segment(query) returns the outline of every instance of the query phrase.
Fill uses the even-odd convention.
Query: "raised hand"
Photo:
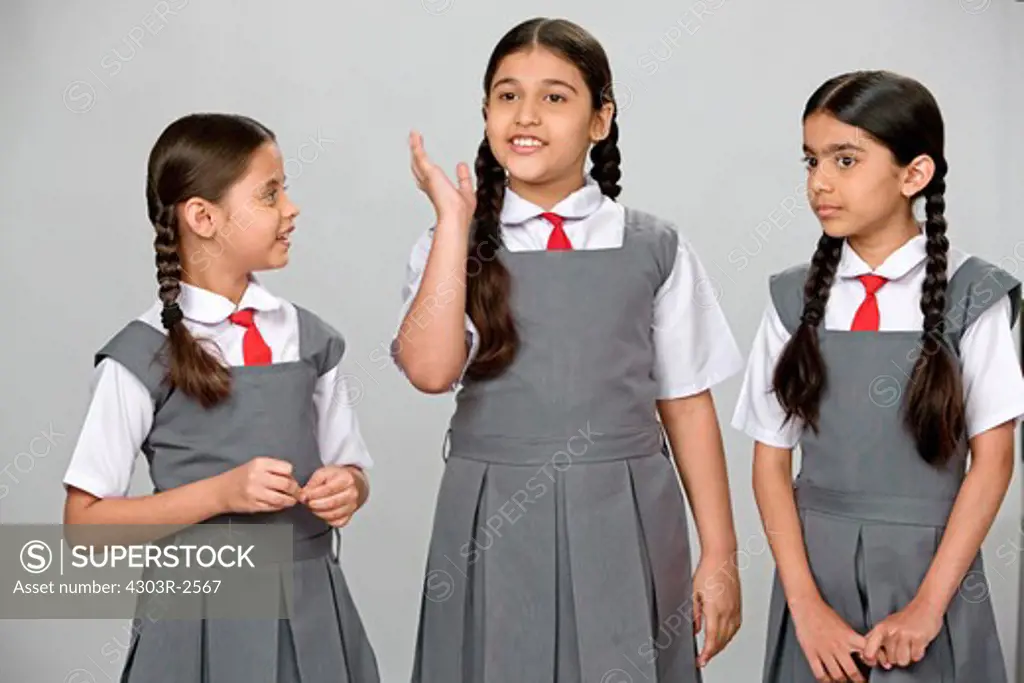
[[[427,195],[435,209],[439,223],[443,218],[455,220],[467,225],[472,218],[476,205],[476,197],[468,165],[460,161],[456,168],[457,184],[453,184],[441,168],[430,160],[424,148],[422,136],[416,132],[411,132],[409,139],[411,155],[411,168],[418,187]]]

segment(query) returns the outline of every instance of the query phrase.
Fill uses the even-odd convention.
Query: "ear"
[[[202,198],[194,197],[186,201],[181,208],[180,218],[182,222],[180,226],[185,227],[200,238],[211,239],[215,236],[217,228],[216,207]]]
[[[611,102],[606,102],[593,116],[591,121],[590,134],[592,143],[596,143],[602,141],[609,135],[612,121],[615,113],[615,105]]]
[[[481,105],[481,112],[485,123],[487,120],[489,104],[489,99],[486,95],[482,98]]]
[[[929,155],[919,155],[903,168],[901,174],[901,192],[907,199],[917,195],[932,182],[935,171],[935,162]]]

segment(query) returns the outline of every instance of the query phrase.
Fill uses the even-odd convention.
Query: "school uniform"
[[[507,190],[500,221],[505,246],[496,253],[511,273],[511,304],[522,342],[513,364],[497,379],[459,381],[446,466],[438,497],[424,585],[413,677],[419,683],[542,681],[573,683],[608,680],[681,681],[699,681],[692,628],[692,591],[686,503],[656,415],[656,400],[694,395],[741,371],[742,359],[716,300],[700,293],[707,274],[685,240],[666,222],[609,200],[592,181],[547,212]],[[407,306],[416,293],[429,246],[429,233],[413,252],[406,291]],[[466,321],[471,360],[476,348],[476,330]]]
[[[230,369],[233,384],[230,399],[209,410],[163,382],[166,367],[161,355],[166,339],[159,302],[119,331],[96,355],[92,399],[63,482],[102,498],[127,495],[137,452],[146,454],[155,493],[218,475],[261,455],[289,461],[300,486],[323,464],[353,465],[367,470],[373,466],[350,405],[339,365],[346,344],[340,334],[311,312],[274,296],[253,278],[238,305],[210,291],[183,284],[179,302],[187,328]],[[333,529],[301,504],[278,512],[219,516],[207,522],[262,522],[293,526],[292,604],[286,605],[289,620],[143,620],[131,643],[122,677],[123,683],[263,682],[267,683],[358,682],[379,680],[376,660],[332,547]]]
[[[783,411],[771,390],[772,373],[783,347],[800,324],[807,265],[795,266],[770,278],[770,301],[755,339],[732,425],[759,441],[780,448],[801,447],[801,467],[794,486],[809,564],[823,598],[856,631],[863,634],[911,601],[932,561],[965,474],[969,438],[1024,415],[1024,385],[1011,331],[1019,311],[1021,285],[1014,277],[980,259],[950,250],[944,342],[959,360],[966,406],[966,428],[961,449],[946,466],[931,466],[919,456],[913,436],[904,426],[902,407],[921,342],[923,316],[919,304],[926,263],[926,239],[922,234],[909,240],[874,271],[847,245],[843,246],[819,338],[829,382],[821,401],[818,434],[796,420],[783,425]],[[940,634],[928,647],[924,660],[908,668],[873,669],[872,683],[929,683],[1006,682],[1007,676],[979,551],[960,591],[949,605]],[[776,576],[770,608],[763,680],[767,683],[809,683],[815,680],[798,642],[782,588]]]

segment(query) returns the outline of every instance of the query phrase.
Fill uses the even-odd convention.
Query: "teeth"
[[[541,141],[534,138],[518,137],[513,139],[513,143],[517,146],[526,147],[539,147],[543,144]]]

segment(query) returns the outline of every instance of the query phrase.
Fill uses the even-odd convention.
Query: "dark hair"
[[[928,155],[936,165],[933,179],[910,201],[925,198],[927,250],[926,272],[920,303],[924,318],[920,352],[913,369],[903,407],[905,423],[915,437],[919,453],[929,464],[944,465],[959,449],[965,431],[965,412],[959,368],[945,340],[948,241],[944,194],[948,166],[944,155],[944,123],[934,96],[918,81],[885,71],[859,71],[832,78],[817,89],[806,104],[802,120],[822,111],[849,125],[855,126],[890,150],[897,164],[904,166],[920,155]],[[822,235],[813,256],[804,289],[804,308],[799,327],[786,346],[775,369],[773,387],[788,417],[798,416],[817,430],[819,402],[826,386],[826,372],[817,337],[844,240]]]
[[[262,124],[244,116],[212,113],[187,115],[171,123],[159,136],[149,156],[146,195],[149,219],[157,232],[154,239],[159,297],[163,304],[162,322],[167,331],[167,380],[171,387],[179,389],[206,407],[216,405],[230,394],[231,380],[227,368],[201,345],[186,328],[178,301],[182,271],[180,244],[178,204],[196,196],[211,202],[220,202],[227,192],[246,172],[254,152],[264,144],[275,140],[274,134]]]
[[[604,49],[592,35],[574,23],[561,19],[535,18],[519,24],[502,37],[491,54],[483,81],[485,97],[489,94],[494,76],[502,60],[511,54],[539,46],[556,53],[572,63],[580,70],[591,94],[593,108],[597,110],[607,103],[614,103],[611,69]],[[510,365],[518,349],[519,340],[509,303],[511,282],[509,272],[498,258],[486,258],[467,265],[472,275],[467,282],[467,311],[479,333],[478,353],[466,373],[469,378],[483,379],[497,376]],[[485,135],[479,147],[475,165],[477,202],[470,242],[469,261],[477,259],[486,243],[493,249],[501,245],[500,218],[506,183],[506,174],[494,155]],[[609,135],[593,146],[590,155],[592,166],[589,174],[599,185],[603,194],[615,200],[620,193],[620,155],[617,144],[618,138],[617,114],[613,114]]]

